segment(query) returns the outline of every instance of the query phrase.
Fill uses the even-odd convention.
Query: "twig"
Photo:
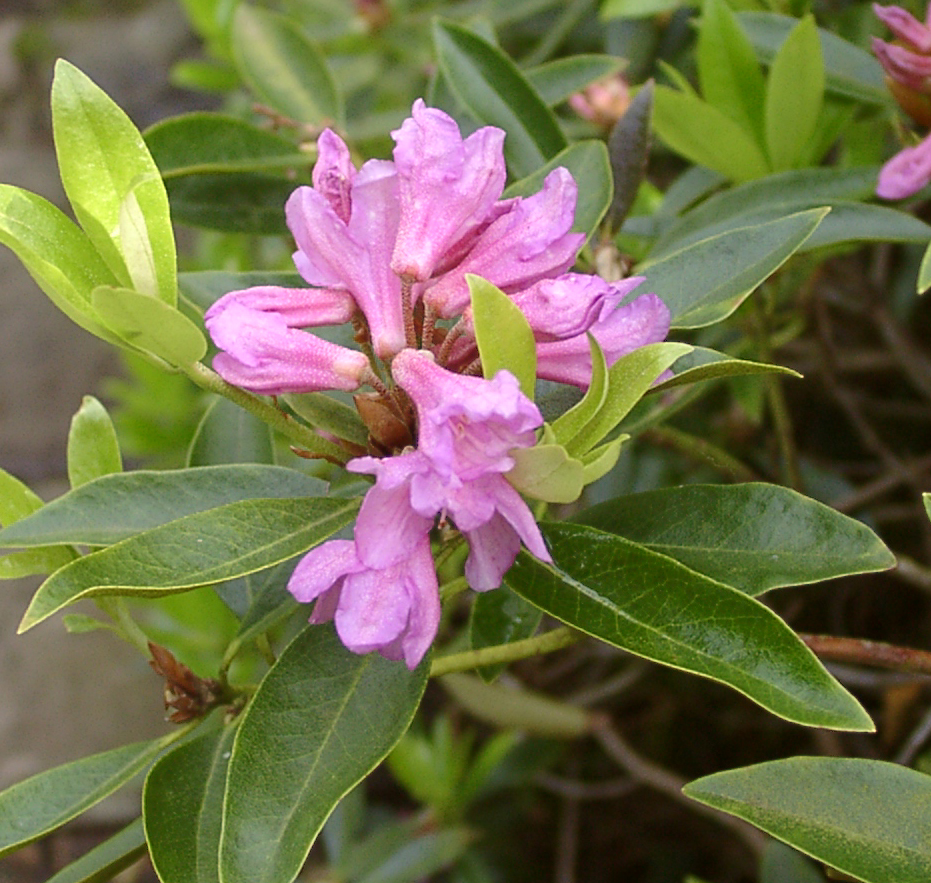
[[[863,639],[825,635],[799,634],[800,639],[820,658],[840,662],[890,669],[901,672],[921,674],[931,674],[931,652],[918,649]]]

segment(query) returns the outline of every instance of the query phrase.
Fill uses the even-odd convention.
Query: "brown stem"
[[[850,663],[896,670],[901,672],[927,674],[931,674],[931,652],[922,650],[863,639],[825,635],[799,634],[800,639],[820,658],[832,661]]]

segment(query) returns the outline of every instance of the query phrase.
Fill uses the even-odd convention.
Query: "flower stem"
[[[417,348],[418,344],[413,314],[412,292],[413,282],[407,278],[401,277],[401,289],[402,311],[405,333],[405,337],[408,347]]]
[[[280,432],[299,447],[320,458],[342,465],[350,458],[349,453],[338,445],[320,436],[310,428],[296,421],[287,414],[257,396],[230,384],[209,368],[199,362],[185,368],[185,372],[190,379],[202,389],[226,397],[266,423],[272,428]]]
[[[558,650],[577,642],[582,635],[567,627],[559,627],[541,635],[510,643],[442,656],[433,661],[430,674],[433,677],[453,672],[469,670],[480,666],[511,662]]]

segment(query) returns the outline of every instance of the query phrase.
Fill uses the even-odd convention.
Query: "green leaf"
[[[931,286],[931,242],[930,242],[924,253],[920,264],[918,277],[916,285],[916,290],[918,294],[924,294]]]
[[[578,141],[559,153],[532,174],[508,186],[504,193],[505,198],[516,196],[528,196],[539,191],[547,174],[555,168],[560,167],[567,168],[579,188],[572,231],[583,232],[589,237],[596,231],[612,201],[613,187],[611,167],[607,149],[602,141],[594,140]]]
[[[866,525],[785,487],[760,483],[745,483],[737,485],[688,485],[628,495],[592,507],[574,518],[576,522],[618,535],[671,558],[708,577],[755,596],[772,588],[813,583],[838,577],[890,569],[895,565],[895,557]]]
[[[325,498],[243,500],[181,518],[74,561],[54,574],[38,589],[24,616],[19,631],[28,630],[62,608],[81,598],[103,595],[128,595],[155,597],[228,580],[269,567],[304,552],[351,522],[359,502]]]
[[[108,329],[91,304],[91,291],[99,285],[115,283],[115,278],[86,235],[59,209],[41,197],[10,185],[0,184],[0,242],[12,250],[42,290],[62,312],[82,328],[113,344],[120,340]]]
[[[182,517],[238,501],[258,497],[267,499],[323,495],[326,485],[318,479],[289,468],[261,465],[231,465],[172,470],[139,470],[129,473],[105,476],[70,492],[42,507],[40,498],[33,514],[0,532],[0,545],[31,546],[53,543],[73,543],[89,545],[108,545]],[[0,471],[0,507],[5,500],[15,500],[16,489],[3,485],[10,477]]]
[[[235,740],[227,783],[220,854],[220,879],[226,883],[288,883],[297,875],[319,830],[337,802],[385,757],[408,728],[425,687],[429,668],[429,657],[412,673],[401,663],[384,660],[379,654],[354,655],[343,647],[330,626],[311,626],[296,637],[265,677],[244,716]]]
[[[263,171],[280,169],[285,170],[306,166],[311,157],[298,149],[293,142],[275,133],[237,118],[215,113],[195,112],[169,118],[154,125],[144,132],[144,137],[163,178],[210,173]]]
[[[583,464],[570,456],[562,445],[541,443],[529,448],[517,448],[510,452],[516,466],[505,476],[510,484],[524,495],[551,503],[571,503],[578,499],[583,489]]]
[[[759,883],[824,883],[824,878],[819,869],[811,861],[794,849],[776,840],[770,840],[764,848],[759,868]]]
[[[0,855],[4,855],[49,833],[97,804],[130,780],[149,765],[166,743],[165,738],[152,741],[136,743],[89,756],[40,773],[14,785],[0,793]]]
[[[0,525],[8,526],[27,517],[43,507],[44,503],[41,498],[24,483],[4,470],[0,468]]]
[[[555,106],[592,83],[618,73],[627,63],[622,59],[608,55],[580,54],[553,60],[524,71],[525,78],[548,106]]]
[[[606,215],[604,235],[611,238],[615,236],[634,205],[645,181],[651,143],[652,117],[654,94],[654,83],[650,79],[637,93],[624,114],[613,127],[608,140],[609,159],[612,173],[613,195]]]
[[[470,292],[473,324],[484,376],[490,380],[501,369],[507,370],[516,377],[524,394],[532,399],[536,380],[536,347],[532,331],[523,314],[510,298],[490,282],[472,274],[467,274],[466,278]]]
[[[70,484],[74,488],[105,475],[122,471],[122,459],[115,429],[109,415],[103,405],[94,396],[84,396],[81,407],[72,419],[67,444],[67,465]]]
[[[601,18],[610,20],[616,18],[645,18],[672,11],[680,6],[682,0],[604,0],[599,13]]]
[[[541,525],[554,563],[545,563],[522,551],[506,577],[506,583],[519,594],[554,617],[608,643],[657,662],[728,684],[777,716],[805,725],[857,731],[873,731],[872,722],[854,698],[826,671],[814,655],[776,614],[753,598],[691,570],[676,561],[629,540],[582,525],[557,523]]]
[[[636,273],[645,275],[650,288],[658,293],[670,310],[672,326],[678,328],[696,328],[715,323],[731,314],[750,293],[793,254],[812,233],[829,209],[812,209],[769,222],[740,228],[701,240],[654,262],[649,261],[637,266]]]
[[[712,105],[692,95],[663,86],[656,86],[654,98],[653,123],[656,134],[673,150],[693,162],[720,173],[730,180],[743,181],[765,176],[769,170],[769,165],[761,148],[753,135]]]
[[[583,429],[604,407],[608,394],[608,371],[604,354],[594,335],[588,332],[588,338],[592,368],[592,379],[581,401],[566,411],[552,423],[551,430],[553,437],[578,457],[587,451],[576,441]]]
[[[726,377],[765,374],[779,374],[800,378],[802,375],[792,369],[777,365],[732,358],[723,353],[702,347],[695,347],[692,352],[680,358],[671,369],[676,376],[652,387],[652,392],[658,392],[675,387],[702,381]]]
[[[752,46],[737,22],[735,15],[724,0],[705,0],[697,39],[696,58],[702,95],[706,101],[726,115],[761,142],[763,131],[763,108],[766,91],[762,73]]]
[[[870,104],[890,108],[894,107],[894,101],[883,79],[882,69],[877,60],[867,51],[826,30],[818,29],[825,72],[825,84],[828,92]],[[763,61],[773,58],[798,20],[791,16],[767,12],[738,12],[738,21]]]
[[[241,463],[260,463],[271,464],[274,460],[273,438],[270,428],[267,424],[226,398],[217,397],[209,406],[197,428],[188,453],[187,464],[191,467]]]
[[[48,879],[47,883],[106,883],[116,878],[119,873],[133,864],[146,854],[146,841],[141,818],[137,818],[124,828],[104,841]]]
[[[276,111],[298,122],[317,125],[341,124],[344,116],[341,95],[323,54],[292,19],[262,8],[242,3],[237,8],[233,18],[232,37],[233,57],[241,76],[258,97]]]
[[[236,730],[235,726],[227,726],[186,742],[167,753],[154,764],[146,779],[142,799],[145,832],[153,865],[160,879],[172,883],[219,883],[218,860],[224,792],[231,748]]]
[[[325,393],[305,393],[303,394],[287,394],[281,397],[289,407],[312,426],[329,432],[339,437],[363,446],[367,445],[369,433],[357,410],[332,396]]]
[[[931,840],[927,821],[931,815],[931,777],[892,763],[872,760],[830,757],[795,757],[723,772],[692,781],[682,790],[688,797],[743,819],[826,864],[867,883],[924,883],[931,878]]]
[[[470,614],[469,625],[469,645],[472,650],[509,643],[531,637],[536,631],[542,618],[542,611],[522,598],[504,584],[494,591],[476,593]],[[505,663],[480,667],[477,672],[486,683],[494,681],[506,667]]]
[[[473,830],[464,825],[445,827],[436,831],[418,834],[408,822],[409,832],[397,848],[387,855],[382,852],[377,868],[360,879],[358,883],[408,883],[413,880],[436,879],[444,869],[448,868],[464,855],[476,836]]]
[[[433,38],[440,68],[457,98],[479,122],[500,127],[507,133],[504,150],[509,169],[514,176],[523,177],[532,173],[567,146],[567,142],[552,112],[508,56],[499,49],[466,28],[451,22],[436,20],[433,27]]]
[[[121,284],[132,286],[139,280],[153,280],[155,289],[147,292],[173,307],[177,299],[175,246],[167,196],[157,168],[139,132],[126,114],[97,86],[74,66],[61,59],[56,63],[51,98],[54,139],[63,186],[78,220],[104,260]],[[134,230],[127,226],[128,218],[121,219],[127,198],[135,200],[138,210],[132,212],[133,220],[142,225]]]
[[[798,166],[810,140],[814,135],[822,109],[824,86],[824,69],[818,33],[813,18],[809,15],[799,21],[786,38],[773,60],[767,80],[765,107],[765,126],[767,150],[774,170],[782,170]]]

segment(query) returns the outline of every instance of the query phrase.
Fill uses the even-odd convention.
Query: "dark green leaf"
[[[782,486],[758,483],[745,483],[737,485],[687,485],[635,494],[602,503],[581,513],[575,521],[621,536],[674,559],[704,575],[754,596],[773,588],[817,582],[832,578],[887,569],[894,566],[895,558],[871,530],[859,522]]]
[[[856,701],[827,671],[784,622],[764,605],[737,590],[696,573],[676,561],[623,538],[580,525],[559,523],[542,525],[554,563],[545,563],[522,551],[505,580],[519,594],[554,617],[597,638],[641,656],[730,685],[776,715],[806,725],[860,731],[872,731],[872,721]]]
[[[463,824],[424,834],[409,834],[407,839],[393,854],[383,855],[378,867],[360,879],[358,883],[409,883],[414,880],[427,880],[433,878],[464,855],[468,847],[475,839],[475,833]]]
[[[867,883],[926,883],[931,877],[931,780],[927,775],[890,763],[872,760],[830,757],[793,757],[711,775],[689,783],[682,791],[689,797],[745,820],[822,862]]]
[[[607,214],[606,225],[608,233],[613,236],[620,227],[633,205],[645,177],[649,154],[654,85],[652,79],[641,88],[623,116],[613,128],[608,143],[613,182],[613,197]]]
[[[146,841],[141,818],[138,818],[124,828],[48,879],[47,883],[107,883],[146,854]]]
[[[351,522],[359,502],[328,498],[248,499],[181,518],[74,561],[51,576],[38,590],[21,622],[20,631],[28,630],[61,608],[81,598],[102,595],[124,594],[155,597],[228,580],[269,567],[302,553]]]
[[[168,180],[167,190],[175,220],[193,226],[225,232],[236,232],[260,235],[286,235],[288,231],[285,221],[284,206],[297,184],[284,178],[269,175],[246,173],[192,175]]]
[[[474,599],[469,622],[469,639],[471,648],[476,649],[508,643],[530,637],[534,634],[542,618],[542,611],[513,592],[505,585],[494,591],[478,593]],[[480,667],[477,672],[487,683],[495,680],[505,668],[505,664]]]
[[[617,73],[621,70],[625,63],[623,59],[607,55],[596,55],[576,55],[553,60],[524,71],[527,80],[545,102],[550,106],[555,106],[592,83]]]
[[[253,498],[317,497],[326,491],[324,482],[292,469],[274,466],[244,464],[173,470],[144,470],[102,477],[60,497],[0,533],[0,545],[29,546],[57,543],[76,543],[90,545],[108,545],[182,517],[233,502]]]
[[[452,22],[436,21],[433,28],[434,42],[440,66],[455,95],[480,123],[498,126],[506,131],[505,156],[512,174],[518,177],[529,175],[566,147],[567,143],[552,112],[507,55],[471,31]]]
[[[100,753],[48,770],[16,784],[0,793],[0,855],[6,854],[54,830],[100,802],[145,769],[167,743],[165,739],[132,744]]]
[[[104,406],[94,396],[84,396],[81,407],[72,419],[67,444],[67,465],[70,485],[74,488],[105,475],[122,471],[122,459],[114,426]]]
[[[339,437],[363,446],[368,443],[369,432],[356,409],[326,393],[306,393],[302,394],[288,394],[282,397],[289,407],[312,426],[329,432]]]
[[[224,810],[220,860],[223,883],[289,883],[297,875],[319,830],[337,802],[384,758],[407,729],[425,688],[429,666],[428,658],[412,673],[401,663],[388,661],[375,654],[360,657],[344,649],[330,626],[311,626],[295,638],[263,680],[242,721],[232,750]]]
[[[188,466],[192,467],[242,463],[256,463],[271,464],[274,460],[273,436],[268,425],[226,398],[218,397],[208,408],[196,431],[188,453]]]
[[[146,779],[142,801],[146,836],[153,865],[162,881],[166,883],[219,883],[218,861],[223,802],[227,771],[235,727],[227,726],[182,744],[160,758],[153,766]]]

